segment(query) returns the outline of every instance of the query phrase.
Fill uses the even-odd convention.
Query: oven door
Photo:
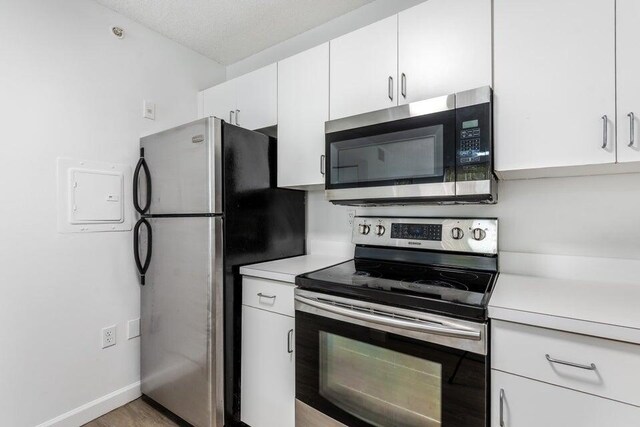
[[[455,195],[456,141],[456,116],[452,101],[446,96],[438,101],[429,100],[419,109],[419,103],[400,106],[326,123],[326,145],[325,186],[327,199],[337,203],[359,204],[416,199],[449,197]]]
[[[486,325],[343,298],[296,289],[296,425],[300,427],[326,426],[433,427],[485,427],[487,423],[487,386]]]

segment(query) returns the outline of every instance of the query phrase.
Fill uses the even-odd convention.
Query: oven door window
[[[312,408],[339,422],[352,427],[453,427],[485,427],[487,422],[487,371],[486,356],[393,334],[369,327],[354,324],[298,310],[296,314],[296,398]]]
[[[442,365],[438,363],[326,332],[320,332],[319,394],[343,410],[374,426],[422,427],[441,426]]]
[[[420,117],[327,134],[328,172],[326,187],[331,189],[448,182],[454,180],[455,168],[455,117],[453,112],[446,112]]]

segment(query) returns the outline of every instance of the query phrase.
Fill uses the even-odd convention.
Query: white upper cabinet
[[[324,184],[321,162],[325,149],[324,123],[329,119],[329,42],[286,59],[278,63],[278,187],[299,187]]]
[[[236,107],[236,83],[233,79],[210,88],[203,91],[203,117],[212,116],[222,119],[230,123],[235,123],[234,118]]]
[[[398,104],[397,93],[398,84],[397,77],[397,43],[398,37],[397,14],[330,41],[330,118],[335,119],[394,106]]]
[[[615,0],[494,0],[494,100],[496,168],[501,177],[517,176],[517,170],[540,170],[532,176],[546,176],[545,168],[604,164],[616,162],[615,112]]]
[[[640,59],[638,43],[640,39],[640,2],[636,0],[617,0],[617,63],[618,137],[618,162],[640,161]]]
[[[235,120],[237,125],[245,128],[254,130],[276,125],[277,123],[277,81],[278,67],[276,62],[272,64],[249,73],[235,79],[237,87],[237,103]]]
[[[398,43],[400,91],[399,104],[403,104],[487,85],[491,85],[492,72],[491,55],[491,0],[430,0],[399,13],[398,30],[399,39]]]
[[[229,123],[253,130],[277,125],[277,62],[239,77],[207,89],[203,91],[203,116],[214,116],[224,120]]]

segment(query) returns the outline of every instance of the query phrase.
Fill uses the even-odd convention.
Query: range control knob
[[[464,235],[464,233],[462,229],[458,227],[454,227],[451,231],[451,237],[456,240],[462,239]]]
[[[375,234],[378,236],[382,236],[385,232],[385,227],[382,225],[376,225],[374,229]]]
[[[359,233],[363,235],[365,235],[369,234],[370,230],[370,226],[365,224],[359,224]]]
[[[486,232],[482,229],[478,228],[476,228],[472,230],[473,236],[474,239],[479,241],[484,239],[486,236]]]

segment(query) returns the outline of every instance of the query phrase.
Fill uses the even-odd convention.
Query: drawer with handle
[[[493,321],[491,338],[492,350],[491,368],[498,370],[627,403],[640,406],[640,394],[637,387],[640,382],[640,346],[633,344],[565,332],[502,321]]]
[[[294,285],[289,283],[251,277],[249,276],[243,276],[243,293],[242,304],[293,317],[295,316],[294,299]]]

